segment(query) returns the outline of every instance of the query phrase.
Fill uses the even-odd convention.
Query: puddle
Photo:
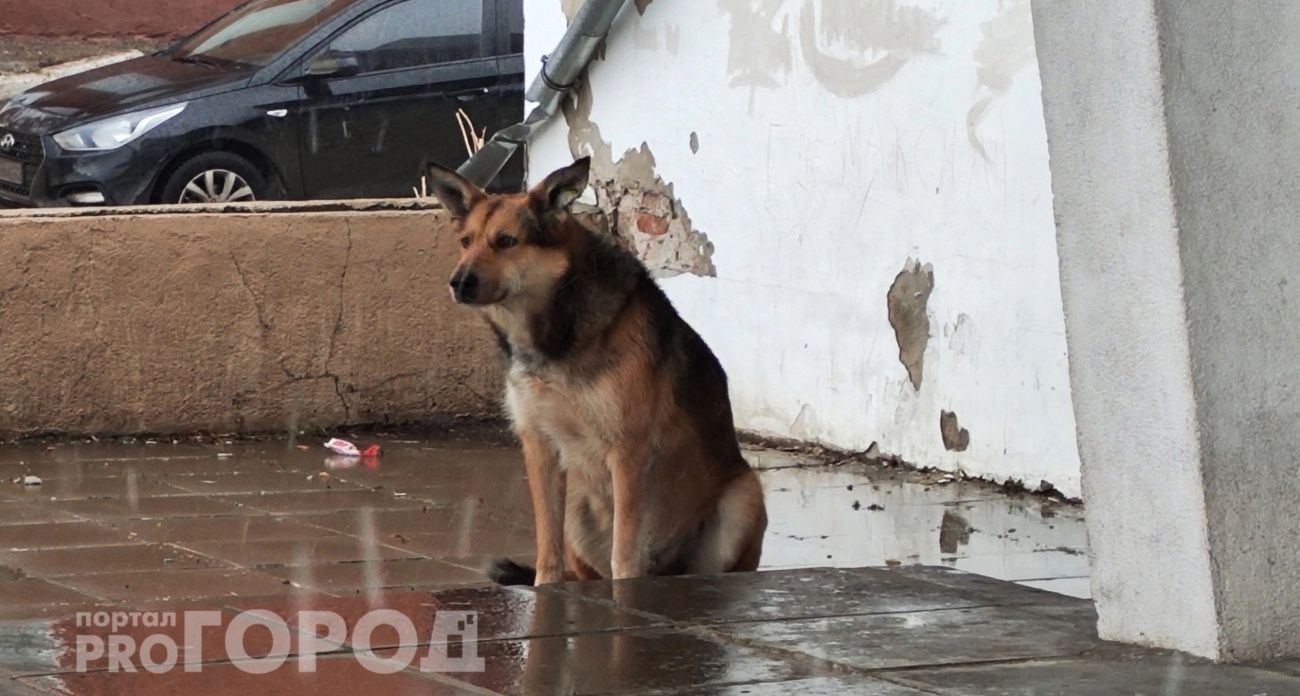
[[[764,565],[769,568],[854,567],[906,564],[940,565],[1078,597],[1089,597],[1086,534],[1081,507],[1028,495],[1009,495],[986,483],[959,481],[939,485],[934,477],[901,470],[861,465],[832,468],[766,468],[763,473],[770,523],[764,550]],[[772,455],[766,454],[764,464],[772,466]]]

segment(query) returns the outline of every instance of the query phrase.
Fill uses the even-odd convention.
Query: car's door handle
[[[452,92],[449,95],[455,97],[458,101],[465,102],[470,101],[477,97],[483,96],[487,94],[491,91],[489,87],[484,87]]]

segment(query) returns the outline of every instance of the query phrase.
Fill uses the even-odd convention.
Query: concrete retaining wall
[[[125,210],[96,214],[0,214],[0,432],[63,431],[85,433],[278,430],[282,428],[432,419],[450,415],[487,417],[499,414],[500,370],[495,345],[477,315],[454,306],[444,289],[458,251],[442,211],[412,204],[258,205],[239,212],[181,212],[176,209]]]

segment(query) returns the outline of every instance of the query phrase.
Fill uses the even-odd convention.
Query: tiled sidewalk
[[[293,593],[279,600],[213,600],[203,604],[222,607],[223,626],[206,629],[197,672],[176,667],[159,674],[145,672],[135,656],[135,672],[109,671],[107,659],[92,660],[82,672],[75,669],[76,635],[109,634],[109,629],[77,628],[73,619],[6,624],[0,632],[0,658],[11,677],[7,687],[15,693],[76,694],[582,694],[806,694],[1026,696],[1140,694],[1194,696],[1300,694],[1300,679],[1280,671],[1209,665],[1177,656],[1101,643],[1095,639],[1089,602],[943,568],[913,566],[897,569],[803,569],[740,575],[574,584],[535,590],[485,587],[384,593],[380,599]],[[303,669],[301,634],[295,631],[274,671],[254,675],[249,662],[233,663],[222,639],[223,629],[241,612],[256,609],[293,621],[304,610],[329,611],[343,618],[348,640],[320,649],[313,672]],[[369,654],[352,643],[359,619],[379,606],[409,618],[416,631],[405,639],[388,626],[371,632]],[[469,630],[477,642],[433,649],[435,614],[450,611],[478,612]],[[431,654],[482,659],[482,671],[442,672],[422,670],[420,659]],[[270,630],[257,626],[247,631],[243,644],[254,659],[271,653]],[[175,629],[124,628],[116,632],[138,643],[158,631],[183,645],[183,618]],[[375,674],[371,668],[410,666],[390,674]]]
[[[484,585],[482,569],[493,556],[528,560],[533,545],[527,487],[516,447],[477,437],[434,441],[385,439],[378,460],[328,457],[317,441],[205,445],[150,442],[0,447],[0,692],[86,694],[215,693],[416,693],[1023,694],[1300,694],[1293,676],[1243,668],[1219,669],[1171,656],[1098,644],[1089,602],[1033,588],[1087,595],[1085,537],[1079,507],[934,475],[861,465],[826,467],[798,455],[762,449],[747,454],[762,470],[771,518],[762,574],[504,590]],[[250,674],[233,662],[222,630],[249,609],[291,620],[305,610],[335,612],[342,638],[323,648],[315,673],[304,670],[302,634],[285,635],[286,664],[266,674]],[[465,674],[422,670],[438,611],[477,611],[477,650],[485,671]],[[216,611],[221,625],[202,631],[203,644],[186,651],[182,626],[77,626],[78,612]],[[381,677],[354,655],[355,626],[368,612],[383,607],[412,621],[410,636],[380,625],[371,642],[379,658],[414,658],[406,669]],[[202,670],[147,672],[135,651],[146,641],[178,645],[178,659],[202,661]],[[77,637],[129,655],[134,672],[112,669],[108,653],[77,669]],[[271,629],[254,625],[242,643],[254,659],[273,649]]]

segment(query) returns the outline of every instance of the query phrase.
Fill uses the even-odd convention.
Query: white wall
[[[608,42],[606,58],[591,69],[592,121],[617,158],[645,142],[692,222],[713,243],[716,278],[682,274],[661,281],[680,310],[712,346],[729,372],[738,424],[743,429],[862,451],[873,444],[912,463],[1036,485],[1046,479],[1069,496],[1080,496],[1079,467],[1069,386],[1045,130],[1028,0],[651,0],[642,16],[630,1]],[[934,288],[926,308],[930,326],[920,391],[910,383],[888,315],[886,293],[911,258],[933,266]],[[533,73],[567,27],[561,0],[525,0],[529,67]],[[532,179],[572,159],[564,119],[558,119],[530,150]],[[971,436],[966,452],[947,451],[940,436],[940,410],[954,411]]]

